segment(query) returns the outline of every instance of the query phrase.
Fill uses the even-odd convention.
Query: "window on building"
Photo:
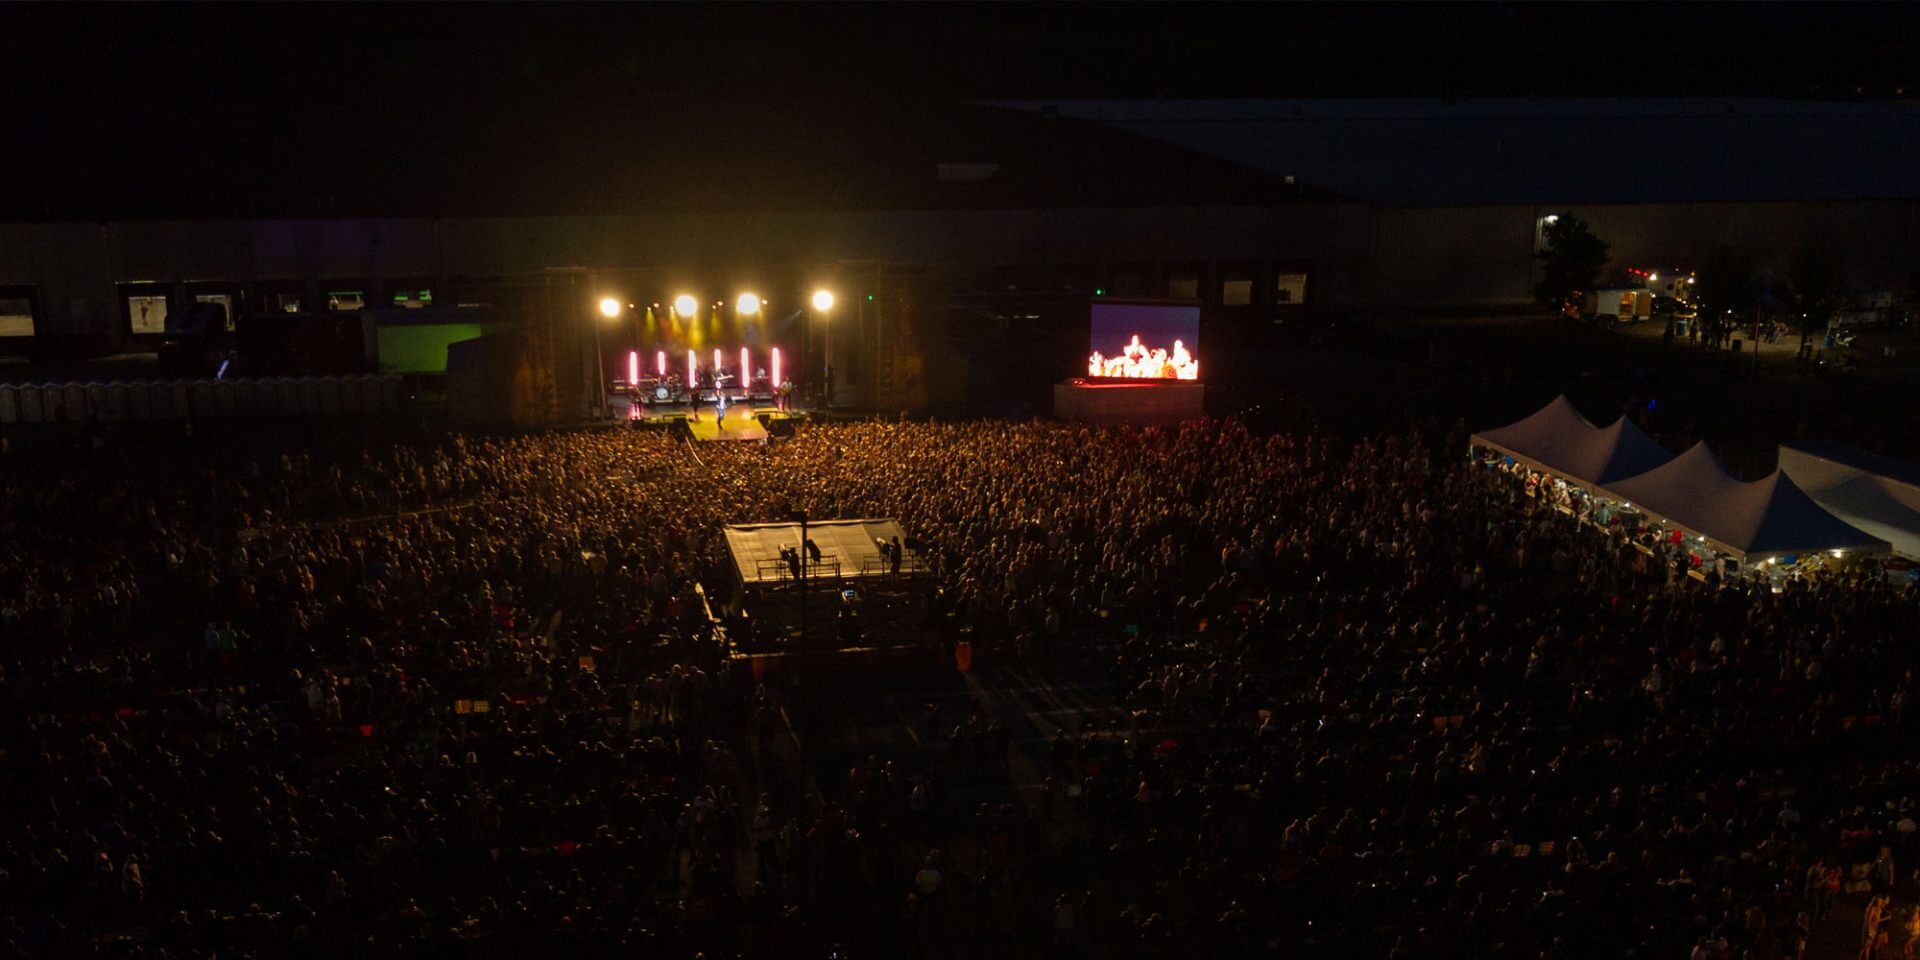
[[[1121,297],[1143,297],[1151,295],[1150,286],[1154,268],[1149,264],[1119,264],[1110,268],[1106,295]]]
[[[1282,272],[1276,276],[1275,299],[1276,304],[1299,304],[1306,302],[1307,273],[1301,272]]]
[[[137,334],[153,334],[164,333],[166,320],[169,310],[169,297],[164,294],[139,294],[128,296],[128,304],[131,321],[130,330]]]
[[[132,335],[164,335],[172,301],[172,291],[169,285],[157,283],[130,283],[120,285],[121,307],[126,330]]]
[[[211,304],[220,309],[223,315],[223,328],[231,333],[235,328],[235,298],[231,293],[197,293],[192,296],[196,303]]]
[[[1053,279],[1054,288],[1061,291],[1080,292],[1090,291],[1096,289],[1095,277],[1096,271],[1093,266],[1085,264],[1069,264],[1055,267]]]
[[[435,284],[430,280],[423,278],[398,278],[385,281],[386,303],[393,308],[418,309],[435,305]]]
[[[1242,306],[1251,305],[1252,299],[1253,283],[1251,279],[1239,278],[1225,280],[1222,285],[1220,304],[1227,306]]]
[[[1164,297],[1170,300],[1192,302],[1201,302],[1218,291],[1210,288],[1215,282],[1212,278],[1214,274],[1207,262],[1188,260],[1165,263],[1164,268]]]
[[[307,285],[304,281],[288,280],[262,280],[252,284],[258,312],[264,314],[290,314],[302,312],[308,302]]]
[[[34,336],[37,298],[32,287],[0,287],[0,337],[29,337]]]
[[[329,290],[326,295],[327,309],[332,312],[343,312],[356,311],[366,308],[366,298],[364,290]]]

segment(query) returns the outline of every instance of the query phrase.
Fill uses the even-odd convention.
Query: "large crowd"
[[[1259,433],[1231,420],[1144,431],[1038,424],[870,422],[810,425],[771,443],[690,446],[661,431],[574,431],[501,438],[202,437],[186,445],[99,444],[0,453],[0,751],[0,957],[560,956],[765,957],[1130,956],[1483,958],[1915,956],[1920,947],[1920,763],[1906,747],[1920,681],[1920,593],[1871,569],[1837,570],[1770,587],[1703,582],[1530,496],[1512,476],[1470,462],[1460,428],[1424,427],[1375,438]],[[726,636],[773,632],[735,581],[720,526],[785,518],[798,509],[814,517],[897,517],[931,572],[913,585],[928,613],[888,639],[927,646],[915,669],[952,673],[959,641],[986,696],[1017,673],[1104,692],[1102,701],[1045,729],[1011,729],[985,704],[955,713],[930,705],[907,750],[877,753],[830,777],[813,773],[833,727],[832,688],[729,660]]]

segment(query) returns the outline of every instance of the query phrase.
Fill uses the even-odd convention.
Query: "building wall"
[[[1531,274],[1537,218],[1531,207],[1377,208],[1372,260],[1376,266],[1372,298],[1382,306],[1497,305],[1530,302]]]
[[[1158,284],[1173,272],[1201,272],[1203,299],[1214,300],[1225,265],[1302,264],[1311,274],[1309,301],[1325,304],[1427,307],[1516,305],[1530,302],[1539,218],[1550,212],[1571,210],[1613,245],[1615,264],[1678,268],[1696,264],[1714,244],[1730,243],[1777,265],[1801,242],[1840,249],[1858,289],[1901,289],[1920,262],[1920,202],[1876,202],[1437,207],[1370,207],[1356,202],[1264,206],[794,213],[415,220],[288,220],[90,224],[0,224],[0,283],[37,287],[41,336],[121,334],[117,283],[483,277],[533,273],[551,267],[646,268],[696,284],[751,278],[755,271],[850,261],[931,264],[960,268],[1033,265],[1146,266]]]
[[[529,273],[556,266],[643,267],[705,275],[778,264],[848,261],[961,264],[1102,262],[1240,258],[1325,259],[1348,276],[1361,271],[1356,244],[1367,233],[1366,209],[1354,203],[1291,207],[1159,208],[850,213],[792,213],[550,218],[481,218],[438,220],[336,220],[0,225],[0,284],[22,283],[39,287],[41,334],[115,334],[121,327],[115,284],[126,282],[247,281],[330,278],[477,277]]]

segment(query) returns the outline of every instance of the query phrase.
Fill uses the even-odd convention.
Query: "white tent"
[[[1624,416],[1604,428],[1596,427],[1579,414],[1563,394],[1534,414],[1508,425],[1472,435],[1474,445],[1500,451],[1527,465],[1558,476],[1583,487],[1592,488],[1646,472],[1670,461],[1673,457]]]
[[[1886,553],[1888,542],[1856,528],[1825,510],[1779,469],[1760,481],[1744,482],[1730,475],[1702,441],[1660,468],[1608,485],[1603,492],[1702,538],[1718,549],[1744,559],[1836,549]]]
[[[1798,443],[1779,447],[1779,467],[1825,509],[1860,529],[1890,542],[1893,552],[1920,560],[1920,467],[1836,444]]]

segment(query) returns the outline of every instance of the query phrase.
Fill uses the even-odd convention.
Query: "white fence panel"
[[[24,384],[18,387],[18,398],[21,422],[26,423],[44,422],[45,417],[44,395],[40,385]]]
[[[64,386],[65,393],[63,414],[65,419],[72,422],[84,422],[90,419],[90,396],[89,385],[84,383],[69,383]]]
[[[122,421],[132,419],[131,404],[131,388],[126,383],[109,383],[106,388],[105,407],[107,420]]]

